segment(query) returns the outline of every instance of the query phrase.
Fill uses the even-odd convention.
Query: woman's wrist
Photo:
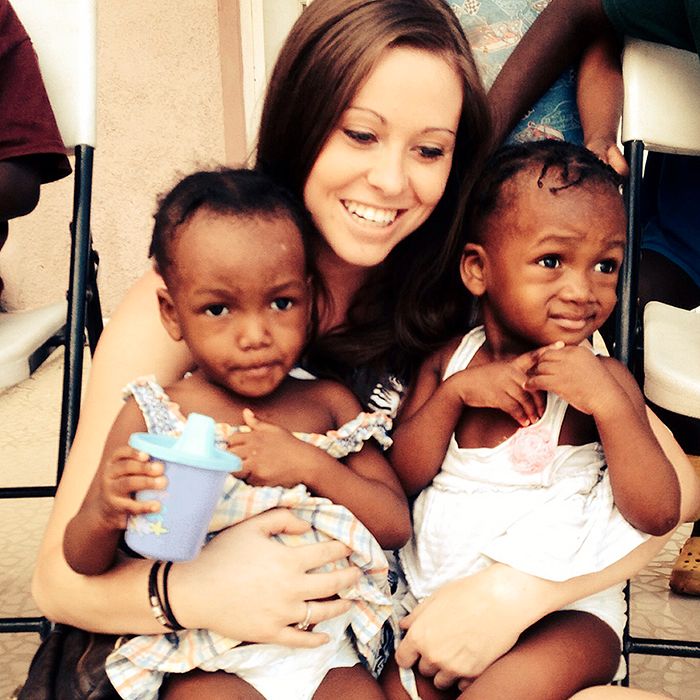
[[[209,628],[210,626],[205,624],[205,620],[199,618],[197,604],[198,600],[202,595],[206,596],[206,591],[203,592],[205,573],[201,571],[195,572],[191,562],[176,562],[170,567],[167,580],[169,605],[179,625],[186,629]]]
[[[494,598],[500,601],[504,607],[521,609],[524,618],[520,621],[524,624],[523,630],[554,610],[571,601],[562,594],[562,582],[553,582],[521,571],[501,563],[494,563],[487,571],[490,578],[490,589]]]

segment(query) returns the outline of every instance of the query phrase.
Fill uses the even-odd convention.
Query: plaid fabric
[[[230,475],[210,526],[211,537],[221,529],[273,508],[284,507],[313,526],[310,531],[301,535],[278,534],[278,540],[289,546],[332,539],[342,541],[353,551],[347,560],[329,565],[319,570],[356,565],[364,574],[356,585],[342,592],[341,596],[355,601],[350,616],[350,630],[358,651],[373,669],[379,653],[382,624],[389,619],[393,624],[391,594],[389,589],[387,560],[379,545],[363,524],[344,507],[334,504],[327,499],[311,496],[302,484],[290,489],[279,487],[253,487]],[[184,673],[195,668],[211,671],[221,669],[235,673],[238,642],[207,630],[186,630],[162,635],[140,635],[124,641],[107,659],[106,667],[109,678],[121,697],[136,700],[157,697],[164,673]],[[383,444],[391,443],[385,432],[392,424],[385,414],[361,414],[358,418],[324,436],[310,436],[307,440],[338,456],[359,450],[364,440],[379,435]],[[150,431],[177,434],[185,421],[178,408],[151,378],[130,384],[128,388],[143,411]],[[222,425],[218,436],[224,443],[227,432],[236,428]],[[290,648],[286,653],[293,654],[295,650]]]

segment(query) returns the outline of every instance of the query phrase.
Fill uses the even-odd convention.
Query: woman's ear
[[[161,320],[166,330],[172,339],[179,342],[183,337],[178,316],[171,296],[167,288],[157,288],[157,295]]]
[[[467,290],[475,296],[481,296],[485,293],[486,289],[484,270],[485,252],[481,245],[473,243],[467,243],[463,251],[460,266],[460,270],[461,278]]]

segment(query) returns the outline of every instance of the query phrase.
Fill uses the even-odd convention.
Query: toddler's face
[[[485,267],[486,276],[485,313],[491,314],[515,347],[542,346],[560,340],[570,345],[578,344],[600,327],[613,310],[616,300],[616,286],[623,257],[626,232],[626,218],[621,198],[617,193],[598,185],[579,185],[552,193],[546,185],[538,189],[535,178],[530,177],[520,187],[505,215],[491,226],[493,230],[487,239]]]
[[[295,225],[287,218],[265,219],[224,215],[200,210],[182,229],[175,242],[173,272],[168,291],[172,302],[172,322],[192,353],[198,367],[211,382],[242,396],[254,398],[267,395],[278,387],[298,360],[306,341],[311,300],[301,236]],[[161,312],[166,317],[169,311],[161,300]]]

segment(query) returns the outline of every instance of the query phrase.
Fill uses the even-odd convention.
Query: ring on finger
[[[305,616],[303,620],[295,625],[296,628],[300,630],[305,631],[309,628],[312,614],[311,609],[311,603],[306,600],[306,607]]]

